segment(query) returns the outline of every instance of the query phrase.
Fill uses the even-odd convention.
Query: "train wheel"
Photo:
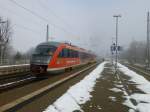
[[[74,68],[70,67],[68,68],[66,68],[65,71],[68,72],[72,70]]]
[[[71,67],[68,69],[71,71],[74,69]]]

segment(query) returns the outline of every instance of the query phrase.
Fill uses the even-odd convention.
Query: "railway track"
[[[11,74],[7,75],[9,74],[5,75],[0,75],[0,93],[4,92],[5,91],[12,89],[18,86],[22,86],[26,84],[30,83],[36,80],[36,77],[34,75],[29,72],[27,72],[23,73]]]
[[[15,77],[9,77],[8,79],[2,80],[0,82],[0,93],[5,91],[8,90],[9,90],[21,85],[24,86],[22,85],[30,83],[36,80],[36,77],[31,75],[32,74],[27,74],[26,76],[18,77],[13,78]]]
[[[47,92],[51,90],[51,89],[56,87],[62,84],[63,83],[64,83],[73,78],[79,75],[80,74],[81,74],[86,71],[87,71],[92,68],[96,66],[98,64],[91,64],[93,65],[88,65],[88,66],[81,69],[80,70],[68,75],[68,74],[64,77],[63,77],[56,81],[50,84],[44,86],[36,90],[31,92],[32,93],[25,94],[25,95],[20,97],[16,99],[6,103],[0,106],[0,111],[13,111],[17,108],[19,107],[17,106],[24,106],[22,105],[29,103],[27,102],[31,102],[33,99],[37,98]]]
[[[27,75],[31,73],[29,72],[21,72],[23,73],[10,74],[4,75],[0,75],[0,82],[4,80],[12,79],[13,78],[22,77]]]
[[[124,65],[133,70],[140,74],[141,74],[146,78],[149,80],[150,80],[150,71],[143,68],[135,65],[125,64]]]
[[[15,74],[4,75],[0,75],[0,93],[1,93],[8,90],[12,89],[18,86],[21,87],[19,86],[24,86],[26,84],[32,83],[36,81],[39,81],[44,79],[44,77],[42,78],[37,78],[32,74],[29,72],[25,73]],[[52,77],[51,75],[50,79]]]

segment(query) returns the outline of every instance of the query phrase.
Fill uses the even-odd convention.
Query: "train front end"
[[[57,48],[55,45],[51,45],[51,43],[44,43],[39,45],[38,45],[35,50],[33,54],[32,55],[30,63],[30,71],[35,74],[37,74],[46,73],[47,71],[48,65],[52,59],[53,55],[55,52]]]

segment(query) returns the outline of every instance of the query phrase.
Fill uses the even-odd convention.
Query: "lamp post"
[[[118,18],[122,16],[120,15],[115,15],[113,16],[116,20],[116,44],[115,42],[116,47],[115,51],[116,51],[115,64],[115,73],[117,73],[117,68],[118,54]]]
[[[46,42],[50,41],[49,40],[49,25],[47,23],[47,27],[46,36]]]
[[[149,35],[150,29],[150,19],[149,15],[150,17],[149,12],[147,12],[147,46],[145,47],[147,47],[146,51],[147,49],[146,56],[146,66],[149,70],[150,64],[150,47],[149,49],[150,45],[149,47],[150,43],[150,37],[149,39],[150,33]]]

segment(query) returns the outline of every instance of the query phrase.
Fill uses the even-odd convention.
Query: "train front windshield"
[[[35,51],[35,54],[46,55],[50,55],[51,57],[56,50],[56,47],[54,46],[40,45],[39,47],[38,45]]]
[[[47,65],[50,61],[50,60],[52,57],[57,48],[54,46],[44,45],[40,45],[36,47],[38,48],[35,49],[34,55],[33,53],[31,61],[32,64]]]

